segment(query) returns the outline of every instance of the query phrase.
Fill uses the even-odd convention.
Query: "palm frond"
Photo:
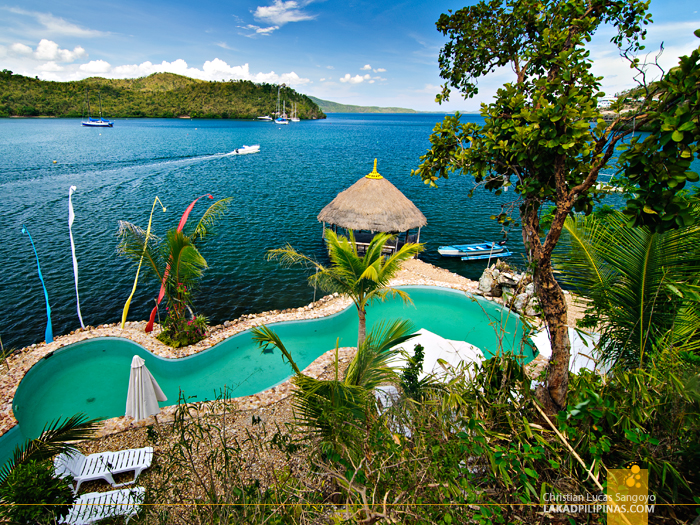
[[[23,445],[15,448],[12,458],[0,469],[0,483],[2,483],[16,466],[32,460],[42,461],[61,453],[67,453],[77,450],[73,443],[91,437],[99,420],[95,419],[89,419],[83,414],[77,414],[64,420],[58,419],[45,425],[40,436],[35,439],[26,441]]]
[[[564,281],[576,287],[578,293],[590,299],[591,303],[586,313],[589,320],[596,319],[602,325],[601,344],[604,359],[612,362],[621,361],[627,366],[636,366],[658,347],[658,342],[675,326],[680,328],[683,324],[678,317],[682,303],[667,287],[680,280],[693,279],[700,271],[700,258],[695,256],[700,248],[700,227],[694,226],[659,234],[642,227],[629,227],[622,213],[613,213],[606,216],[605,221],[599,221],[594,217],[567,219],[565,226],[570,242],[569,248],[554,258],[558,273]]]
[[[228,197],[220,200],[211,205],[204,214],[195,228],[190,238],[193,242],[198,239],[203,238],[212,233],[216,223],[226,212],[232,200],[232,197]]]
[[[286,348],[277,334],[264,325],[253,328],[251,331],[253,341],[257,342],[259,346],[265,350],[271,346],[279,349],[290,364],[296,374],[301,374],[300,370],[293,360],[290,352]]]
[[[178,287],[185,286],[190,292],[194,289],[208,266],[206,261],[193,244],[191,240],[185,234],[174,229],[167,232],[165,243],[163,245],[163,253],[168,254],[168,258],[170,262],[170,269],[165,284],[168,297],[171,299],[179,295],[177,291]]]
[[[411,322],[403,320],[396,320],[391,322],[381,322],[375,325],[360,345],[353,359],[346,370],[344,380],[345,384],[360,386],[370,392],[382,383],[394,381],[398,378],[395,370],[388,365],[389,361],[399,353],[397,346],[417,335],[410,333],[415,331]]]
[[[138,264],[142,255],[148,263],[148,267],[155,275],[158,280],[162,280],[164,265],[159,246],[161,245],[162,240],[153,234],[149,235],[148,242],[145,244],[146,236],[146,231],[139,227],[127,221],[118,221],[118,230],[117,235],[121,238],[117,247],[118,254],[127,257]],[[146,245],[146,249],[144,253],[144,244]]]

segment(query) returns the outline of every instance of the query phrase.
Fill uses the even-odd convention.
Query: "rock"
[[[530,297],[527,293],[521,293],[514,298],[513,304],[513,308],[516,312],[521,313],[523,312],[527,304]]]
[[[493,277],[491,269],[486,269],[483,273],[479,280],[478,289],[481,292],[485,294],[490,294],[496,284],[496,282]]]
[[[526,293],[530,295],[534,295],[535,291],[535,287],[534,283],[530,282],[525,288],[525,293]]]
[[[506,273],[501,273],[496,281],[502,286],[510,287],[514,287],[517,285],[517,281],[512,274]]]
[[[231,322],[229,321],[225,321],[223,326],[227,328],[231,326]]]
[[[541,315],[540,306],[539,301],[537,297],[532,297],[528,303],[525,311],[525,315],[530,316],[537,316]]]

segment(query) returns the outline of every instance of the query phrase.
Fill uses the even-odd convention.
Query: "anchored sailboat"
[[[100,118],[91,118],[90,102],[89,91],[86,87],[87,118],[86,122],[85,120],[81,121],[82,126],[93,127],[113,127],[113,122],[103,118],[102,115],[101,94],[98,92],[100,112]]]

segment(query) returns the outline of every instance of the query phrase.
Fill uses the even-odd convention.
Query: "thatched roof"
[[[369,230],[373,232],[401,232],[427,225],[427,220],[421,211],[390,182],[377,173],[375,158],[374,170],[341,193],[319,213],[317,220],[353,230]]]

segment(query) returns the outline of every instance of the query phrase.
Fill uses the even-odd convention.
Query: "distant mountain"
[[[258,84],[248,81],[209,82],[170,73],[159,73],[136,79],[108,79],[96,77],[70,82],[50,82],[15,74],[3,69],[0,73],[0,117],[26,116],[78,117],[86,116],[86,89],[89,90],[93,117],[98,116],[98,91],[101,96],[103,115],[107,118],[166,117],[253,119],[263,115],[273,116],[277,102],[278,85]],[[321,119],[326,117],[316,104],[304,95],[286,87],[281,90],[281,97],[289,108],[296,103],[298,117],[302,119]]]
[[[307,97],[319,106],[324,113],[420,113],[417,111],[412,109],[395,107],[387,107],[361,106],[340,104],[335,102],[319,99],[312,96]]]

